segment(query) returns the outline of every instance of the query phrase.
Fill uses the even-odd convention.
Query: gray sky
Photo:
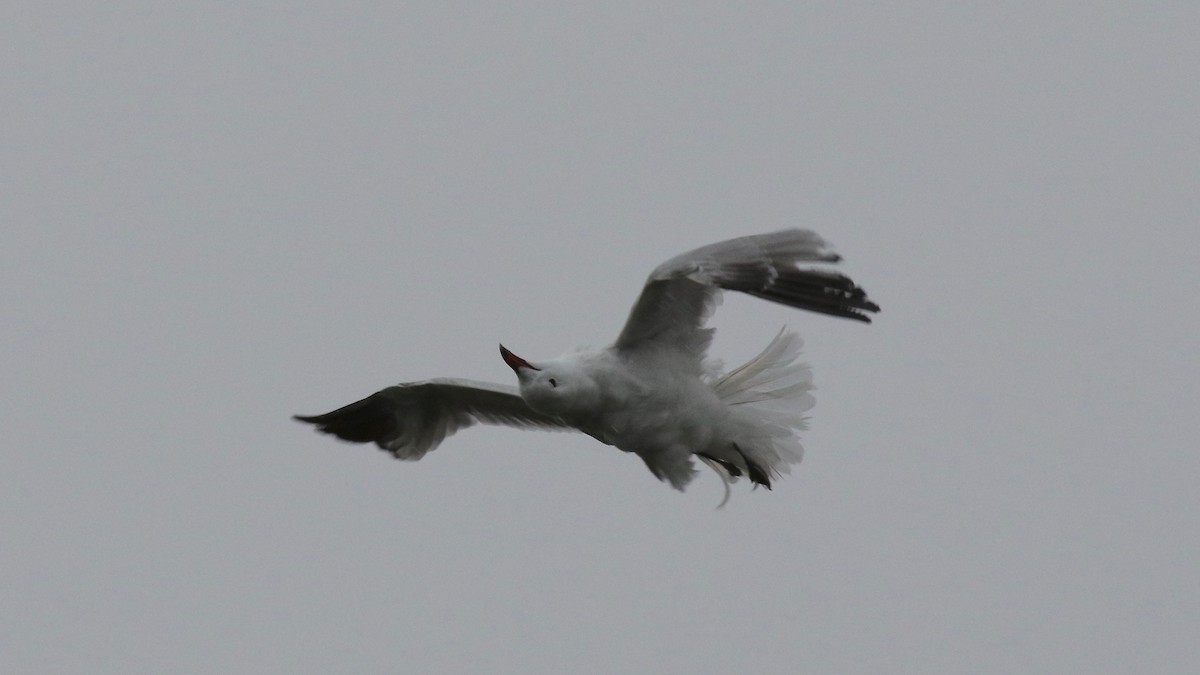
[[[0,220],[0,439],[0,670],[7,672],[501,672],[832,673],[1193,672],[1200,668],[1200,511],[1197,507],[1200,159],[1200,11],[1195,3],[750,3],[459,3],[281,4],[16,2],[0,16]],[[722,512],[720,481],[708,473],[682,495],[657,482],[638,460],[583,436],[473,427],[416,464],[402,464],[369,447],[340,444],[288,419],[341,405],[392,383],[443,375],[512,382],[495,343],[534,359],[613,340],[647,272],[667,257],[714,240],[796,226],[813,228],[832,241],[884,312],[868,327],[730,295],[716,317],[716,354],[733,364],[756,353],[785,322],[802,331],[820,388],[804,463],[770,493],[740,485]]]

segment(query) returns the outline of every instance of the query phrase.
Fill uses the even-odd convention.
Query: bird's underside
[[[680,489],[692,478],[691,456],[699,457],[728,483],[744,475],[755,484],[767,486],[801,456],[797,433],[803,426],[803,411],[812,406],[811,378],[807,367],[794,362],[799,352],[800,338],[784,331],[753,361],[718,378],[706,377],[702,363],[713,332],[704,326],[722,289],[740,292],[788,306],[868,323],[879,307],[849,277],[816,266],[840,261],[817,234],[799,229],[729,240],[697,249],[666,261],[652,272],[615,344],[596,353],[531,363],[501,348],[505,360],[518,376],[520,387],[446,378],[390,386],[364,399],[322,415],[294,417],[347,442],[374,443],[400,459],[417,460],[458,430],[477,423],[552,430],[587,430],[587,426],[637,418],[644,394],[630,395],[626,381],[683,382],[703,380],[715,398],[701,390],[700,398],[719,400],[723,428],[715,427],[708,435],[722,440],[715,446],[637,448],[621,442],[621,429],[614,429],[614,441],[592,432],[599,439],[640,455],[655,475]],[[647,417],[682,426],[701,401],[670,397],[681,410],[646,410]],[[667,427],[650,434],[641,425],[636,425],[647,438],[692,438]],[[655,378],[639,378],[649,371]]]

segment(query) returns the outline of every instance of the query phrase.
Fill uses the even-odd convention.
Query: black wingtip
[[[843,275],[822,270],[796,269],[783,273],[762,288],[747,291],[752,295],[775,302],[828,315],[870,323],[872,318],[867,313],[880,311],[880,306],[868,298],[865,290]]]
[[[313,424],[318,432],[329,434],[346,441],[357,443],[379,442],[395,432],[397,423],[389,408],[382,399],[382,391],[368,397],[324,414],[311,416],[293,415],[293,419],[304,423]]]

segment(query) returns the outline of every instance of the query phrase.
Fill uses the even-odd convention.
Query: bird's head
[[[570,416],[574,413],[583,412],[594,408],[598,391],[595,381],[572,359],[561,359],[531,363],[500,345],[501,356],[518,377],[521,396],[531,408],[541,413],[559,416]]]

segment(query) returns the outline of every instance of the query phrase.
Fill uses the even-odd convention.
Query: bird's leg
[[[725,461],[704,453],[696,452],[695,454],[705,459],[709,460],[718,464],[728,472],[731,477],[739,477],[743,473],[739,467],[731,462]]]
[[[749,479],[756,485],[761,485],[770,491],[771,487],[769,474],[757,463],[749,459],[736,443],[732,443],[733,448],[740,454],[747,466]]]

